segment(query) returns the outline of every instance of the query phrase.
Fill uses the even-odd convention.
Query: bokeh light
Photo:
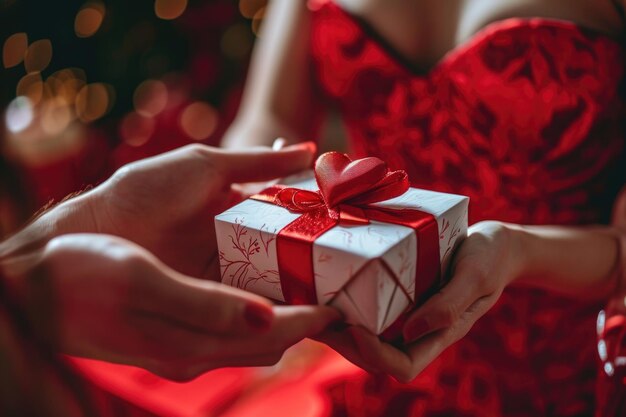
[[[23,60],[28,46],[28,38],[26,33],[15,33],[7,38],[3,46],[3,64],[5,68],[10,68],[20,64]]]
[[[85,84],[86,84],[84,71],[76,68],[67,68],[58,71],[48,77],[45,84],[49,92],[54,96],[65,101],[65,103],[70,104],[74,103],[78,94]]]
[[[113,88],[102,83],[93,83],[86,85],[81,89],[76,97],[75,106],[77,116],[84,122],[91,122],[105,115],[112,105],[113,99]]]
[[[268,0],[239,0],[239,9],[241,14],[245,17],[251,19],[256,15],[258,11],[266,6]]]
[[[68,105],[64,100],[57,98],[49,100],[43,103],[41,110],[41,127],[44,132],[49,135],[57,135],[65,130],[73,119],[72,111]]]
[[[230,27],[226,30],[221,39],[221,49],[224,55],[234,59],[241,59],[248,54],[252,46],[252,35],[250,34],[250,30],[245,24],[238,24]]]
[[[182,15],[187,7],[187,0],[155,0],[154,10],[157,17],[165,20],[169,20],[177,18]]]
[[[28,98],[32,105],[38,104],[41,100],[43,96],[44,90],[44,84],[42,80],[41,76],[39,72],[34,72],[27,74],[20,79],[16,87],[16,96],[23,96]]]
[[[203,102],[196,102],[187,106],[180,117],[180,124],[183,131],[191,138],[195,140],[203,140],[209,137],[215,130],[218,124],[218,113],[213,107]]]
[[[6,126],[9,131],[13,133],[17,133],[27,128],[31,123],[34,116],[33,107],[29,99],[23,96],[19,96],[12,100],[6,109],[5,118]]]
[[[143,116],[135,112],[131,112],[125,116],[120,125],[120,134],[125,143],[134,147],[138,147],[146,143],[150,138],[154,132],[155,122],[152,118]]]
[[[133,103],[136,111],[141,115],[147,117],[153,117],[160,113],[167,105],[168,97],[167,86],[162,81],[154,80],[146,80],[137,87],[133,95]]]
[[[77,36],[83,38],[93,36],[100,28],[104,19],[105,13],[105,7],[103,3],[99,2],[92,3],[88,3],[77,13],[74,24],[74,29]]]
[[[24,61],[25,68],[28,73],[36,71],[43,71],[49,64],[52,58],[52,45],[50,39],[42,39],[32,43],[28,48],[25,54]]]

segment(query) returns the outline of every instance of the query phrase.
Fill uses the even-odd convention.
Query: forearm
[[[537,226],[523,226],[507,225],[516,241],[514,246],[519,253],[520,267],[515,283],[543,288],[569,295],[591,299],[607,298],[617,290],[617,286],[621,283],[620,271],[624,261],[620,242],[624,237],[618,229],[599,226],[579,227]]]
[[[312,82],[311,64],[309,54],[309,38],[311,14],[305,0],[273,0],[269,6],[259,37],[256,43],[241,105],[235,121],[222,140],[222,145],[231,148],[260,145],[269,146],[278,137],[283,137],[290,143],[316,139],[323,113],[323,107]]]
[[[43,247],[50,239],[63,234],[79,232],[96,232],[97,228],[92,213],[92,206],[90,201],[92,197],[91,192],[60,203],[38,217],[16,234],[0,243],[0,264],[4,264],[8,259],[24,255]]]

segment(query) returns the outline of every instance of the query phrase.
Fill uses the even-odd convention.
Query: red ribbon
[[[312,251],[314,240],[339,223],[346,224],[369,224],[370,220],[401,225],[410,227],[415,231],[417,239],[417,260],[414,303],[418,301],[439,283],[440,271],[439,248],[439,235],[436,220],[432,214],[413,209],[391,209],[372,206],[372,203],[383,201],[401,195],[409,189],[408,177],[404,171],[389,172],[385,166],[382,178],[372,185],[364,184],[361,172],[346,176],[344,171],[353,174],[348,168],[338,174],[344,176],[339,182],[334,178],[324,178],[330,172],[320,167],[320,160],[330,154],[323,154],[316,164],[316,178],[320,189],[335,192],[332,187],[340,183],[342,195],[334,200],[334,205],[329,204],[322,191],[312,191],[286,187],[281,185],[272,186],[251,198],[281,206],[292,212],[303,214],[282,229],[277,236],[277,248],[278,266],[282,291],[286,302],[290,304],[317,304]],[[347,159],[343,154],[330,153],[332,157],[340,156]]]

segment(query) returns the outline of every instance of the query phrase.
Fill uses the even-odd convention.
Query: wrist
[[[501,223],[501,230],[504,237],[504,241],[507,248],[506,255],[506,262],[509,279],[508,284],[518,282],[525,274],[529,262],[528,252],[526,248],[529,242],[527,241],[528,237],[522,227],[516,224],[505,223]]]
[[[508,237],[510,252],[512,276],[511,283],[518,283],[524,281],[528,274],[529,266],[532,262],[529,248],[532,247],[532,236],[530,236],[522,226],[515,224],[504,224],[505,229],[506,228]]]
[[[49,241],[55,237],[65,234],[81,232],[97,232],[96,223],[93,214],[93,193],[88,193],[61,203],[46,211],[17,233],[0,243],[0,262],[15,256],[20,256],[41,248]]]

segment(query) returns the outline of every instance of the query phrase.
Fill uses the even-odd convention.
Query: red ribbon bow
[[[372,206],[373,203],[384,201],[404,194],[410,188],[407,174],[403,171],[389,171],[384,161],[372,157],[351,161],[344,153],[328,152],[320,156],[315,163],[315,175],[319,190],[311,191],[276,185],[251,198],[279,205],[293,212],[303,214],[280,231],[277,238],[278,265],[282,291],[286,302],[290,304],[317,304],[313,269],[312,246],[315,239],[340,222],[344,224],[368,224],[371,220],[407,226],[414,229],[418,239],[417,270],[415,291],[416,297],[424,295],[437,284],[440,272],[439,258],[438,229],[435,219],[431,214],[412,209],[398,210]]]

